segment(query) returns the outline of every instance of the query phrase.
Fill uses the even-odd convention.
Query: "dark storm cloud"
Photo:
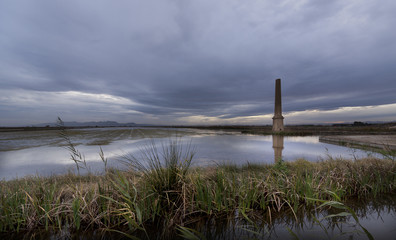
[[[282,78],[284,110],[289,112],[316,109],[328,110],[346,106],[363,106],[395,103],[396,80],[396,43],[394,27],[396,23],[396,2],[392,0],[338,1],[317,0],[297,1],[185,1],[179,0],[157,1],[64,1],[41,0],[37,1],[1,1],[0,6],[0,88],[12,91],[20,89],[43,92],[77,91],[94,94],[107,94],[129,99],[135,103],[124,108],[138,112],[143,122],[145,115],[173,118],[199,115],[224,119],[241,116],[267,115],[273,111],[273,91],[275,78]]]

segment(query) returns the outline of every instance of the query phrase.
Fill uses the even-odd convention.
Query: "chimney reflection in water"
[[[284,136],[282,135],[272,135],[272,139],[274,152],[274,161],[276,162],[282,160],[282,153],[284,146]]]

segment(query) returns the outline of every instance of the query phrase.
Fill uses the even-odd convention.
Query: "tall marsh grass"
[[[140,148],[139,156],[133,155],[127,155],[123,157],[124,161],[132,170],[141,175],[145,182],[152,192],[166,198],[170,195],[174,195],[173,193],[180,190],[185,182],[187,174],[195,154],[195,149],[191,146],[191,142],[183,144],[179,138],[168,139],[168,143],[161,143],[161,148],[158,147],[156,142],[152,140],[146,145]]]
[[[80,169],[84,169],[89,170],[87,166],[87,163],[84,154],[81,153],[75,146],[65,128],[63,120],[59,117],[58,117],[57,121],[57,125],[60,129],[59,135],[66,145],[65,147],[69,152],[71,160],[75,163],[78,174],[80,174]],[[101,153],[103,153],[102,150]]]
[[[62,176],[42,177],[32,177],[8,181],[0,181],[0,232],[19,232],[40,229],[60,231],[66,227],[72,232],[96,229],[121,233],[133,239],[138,232],[142,238],[148,238],[147,230],[155,226],[164,231],[160,233],[171,237],[178,229],[184,237],[188,235],[189,224],[203,217],[213,217],[232,216],[250,221],[257,213],[266,217],[270,223],[278,213],[287,211],[298,220],[297,215],[303,206],[315,206],[319,203],[308,199],[319,199],[325,201],[340,201],[353,197],[361,198],[377,196],[396,192],[396,161],[371,158],[354,160],[330,159],[319,162],[311,162],[301,159],[294,162],[281,161],[272,165],[260,165],[204,167],[191,167],[195,152],[190,144],[183,145],[177,138],[159,146],[154,141],[142,148],[139,155],[127,156],[123,160],[131,167],[126,171],[109,170],[103,176],[66,174]],[[328,194],[330,190],[334,195]]]

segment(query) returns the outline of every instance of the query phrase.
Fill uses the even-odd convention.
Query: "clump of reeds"
[[[188,143],[184,149],[179,140],[171,140],[168,145],[164,144],[160,149],[154,142],[142,148],[139,156],[129,157],[130,171],[108,171],[105,175],[99,176],[90,175],[78,176],[71,173],[61,176],[24,178],[10,181],[0,181],[0,232],[15,232],[36,229],[63,229],[66,225],[71,232],[92,229],[121,232],[130,237],[138,231],[145,236],[149,227],[159,225],[168,229],[176,228],[181,229],[197,218],[210,216],[215,217],[231,215],[248,219],[257,212],[268,217],[270,222],[278,212],[290,211],[295,217],[302,206],[318,204],[307,199],[334,200],[343,200],[352,197],[378,196],[396,191],[396,161],[370,158],[353,161],[338,159],[331,159],[315,163],[300,159],[294,162],[280,162],[270,165],[227,166],[190,168],[195,152]],[[329,190],[339,197],[334,199]]]
[[[195,149],[191,146],[191,142],[183,144],[180,138],[169,139],[167,143],[162,142],[160,148],[153,139],[147,144],[141,147],[139,154],[124,156],[123,161],[130,167],[130,172],[134,176],[133,181],[127,181],[126,175],[119,173],[113,177],[112,183],[112,187],[119,189],[118,194],[108,199],[120,205],[120,203],[117,199],[128,199],[127,204],[120,213],[130,223],[138,229],[145,229],[141,227],[147,222],[155,223],[161,220],[163,225],[166,227],[174,224],[184,217],[181,215],[185,213],[187,187],[189,181],[188,175],[193,158],[195,154]],[[130,214],[135,212],[137,214]]]
[[[141,175],[142,179],[152,192],[160,195],[164,197],[169,195],[175,191],[179,191],[186,180],[186,176],[192,162],[195,152],[194,148],[191,146],[191,142],[184,146],[181,142],[181,139],[176,138],[174,139],[170,139],[167,144],[162,143],[160,150],[159,148],[154,140],[152,140],[141,148],[139,156],[134,155],[124,156],[124,160],[132,170]]]

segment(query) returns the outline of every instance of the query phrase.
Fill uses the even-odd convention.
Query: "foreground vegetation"
[[[9,181],[0,181],[0,232],[7,233],[42,229],[55,231],[65,229],[72,231],[82,231],[96,229],[121,233],[131,238],[137,233],[146,234],[146,230],[154,226],[171,231],[177,229],[183,234],[187,235],[191,233],[186,226],[197,219],[205,217],[219,217],[237,213],[248,221],[254,213],[260,212],[270,218],[281,211],[289,211],[295,216],[303,207],[321,205],[319,200],[341,201],[354,197],[374,197],[390,193],[396,193],[396,161],[370,158],[355,161],[330,158],[324,161],[315,163],[300,159],[294,162],[280,162],[270,165],[220,166],[191,168],[190,164],[194,156],[194,150],[188,146],[183,149],[177,141],[170,141],[168,145],[158,150],[154,143],[143,149],[140,156],[126,156],[124,159],[130,170],[122,171],[107,169],[106,174],[100,176],[90,174],[82,176],[71,173],[66,175],[47,177],[30,177]],[[164,230],[163,234],[172,234]]]

